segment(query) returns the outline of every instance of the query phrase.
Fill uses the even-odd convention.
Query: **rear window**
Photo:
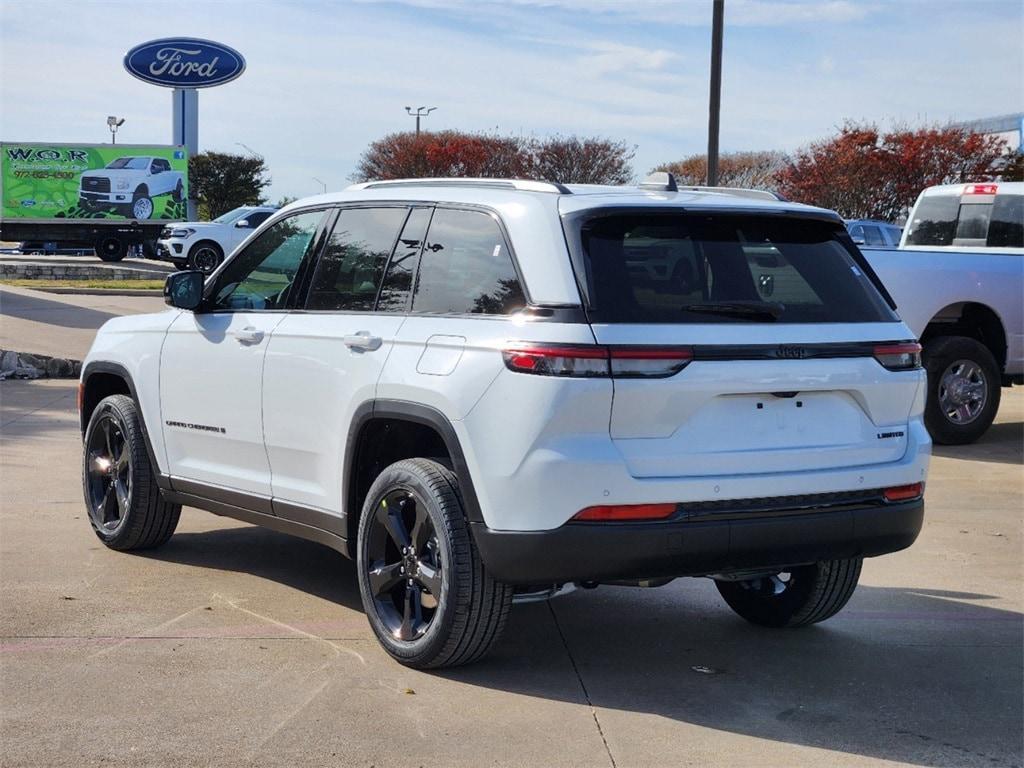
[[[921,197],[913,213],[913,217],[907,224],[907,245],[931,245],[940,246],[951,245],[956,234],[960,203],[958,195],[935,195]]]
[[[1024,247],[1024,195],[997,195],[993,203],[986,244],[991,247]]]
[[[891,322],[894,315],[838,236],[842,230],[827,222],[732,215],[703,216],[674,213],[602,215],[579,221],[577,231],[568,233],[575,242],[577,266],[584,273],[592,318],[594,322],[655,323],[777,322],[786,323]]]

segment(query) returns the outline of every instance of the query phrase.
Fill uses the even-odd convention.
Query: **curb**
[[[81,361],[7,350],[0,350],[0,381],[12,379],[28,379],[51,378],[73,379],[79,378],[81,371]]]
[[[80,295],[136,296],[158,296],[162,295],[162,290],[158,288],[152,289],[109,289],[62,287],[40,287],[16,286],[35,291],[57,294]]]

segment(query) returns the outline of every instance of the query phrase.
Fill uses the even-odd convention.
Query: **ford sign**
[[[226,83],[240,76],[245,68],[245,61],[241,54],[226,45],[210,41],[191,38],[167,38],[147,42],[134,47],[124,56],[124,66],[130,74],[146,82],[160,86],[185,89],[211,87]]]

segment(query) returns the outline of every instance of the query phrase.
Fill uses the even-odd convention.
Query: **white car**
[[[154,212],[153,198],[163,195],[171,195],[175,202],[183,201],[185,195],[184,178],[181,172],[172,170],[169,162],[166,158],[147,156],[126,156],[115,159],[102,169],[85,171],[79,179],[79,204],[87,210],[109,207],[124,209],[126,215],[139,220],[149,220]]]
[[[172,262],[179,268],[187,267],[200,270],[207,274],[212,273],[231,252],[260,226],[278,208],[263,206],[242,206],[207,222],[183,222],[167,226],[162,231],[156,247],[157,258]]]
[[[856,587],[863,559],[907,548],[919,534],[931,444],[922,420],[925,386],[919,346],[882,295],[879,282],[833,212],[744,195],[681,190],[663,173],[640,187],[565,186],[543,182],[461,179],[371,183],[294,203],[276,214],[208,279],[198,270],[174,273],[164,289],[170,311],[112,319],[101,328],[83,366],[80,396],[85,501],[92,529],[107,546],[121,551],[159,546],[170,538],[185,504],[321,542],[356,560],[361,596],[370,625],[387,653],[412,668],[457,665],[482,657],[499,636],[514,598],[537,599],[574,583],[658,586],[682,575],[711,577],[729,606],[750,622],[773,627],[808,625],[840,611]],[[685,251],[696,279],[670,288],[628,269],[639,242]]]

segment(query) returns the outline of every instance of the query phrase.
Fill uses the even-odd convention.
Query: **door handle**
[[[235,336],[239,343],[246,344],[257,344],[263,340],[264,332],[253,327],[249,326],[235,331]]]
[[[360,331],[354,334],[343,336],[343,343],[350,348],[363,351],[372,351],[377,349],[382,345],[382,341],[381,337],[371,335],[368,331]]]

